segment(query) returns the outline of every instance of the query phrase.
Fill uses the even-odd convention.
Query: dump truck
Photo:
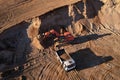
[[[72,58],[64,49],[59,49],[61,50],[57,50],[56,53],[57,58],[60,62],[65,70],[66,71],[68,71],[74,69],[76,67],[76,63],[75,62]]]

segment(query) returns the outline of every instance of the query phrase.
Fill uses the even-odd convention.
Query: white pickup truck
[[[75,68],[76,66],[75,62],[72,58],[64,49],[59,49],[61,50],[57,50],[56,53],[57,57],[61,63],[63,67],[65,70],[66,71],[68,71]]]

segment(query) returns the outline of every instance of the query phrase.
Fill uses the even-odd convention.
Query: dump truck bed
[[[58,50],[57,53],[59,57],[62,61],[65,61],[71,59],[71,57],[66,53],[64,49],[60,49],[62,50]]]

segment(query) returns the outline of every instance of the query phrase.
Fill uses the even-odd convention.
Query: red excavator
[[[48,46],[52,46],[53,44],[55,49],[55,47],[59,47],[59,48],[65,45],[66,45],[74,40],[74,38],[71,33],[66,30],[65,28],[61,27],[59,32],[55,31],[57,30],[52,29],[47,32],[43,33],[42,36],[43,36],[42,40],[44,47],[48,48],[46,47]]]
[[[43,39],[50,37],[54,38],[52,37],[56,38],[54,40],[56,41],[57,40],[61,42],[69,42],[74,40],[74,38],[71,34],[71,33],[65,30],[64,31],[61,27],[60,32],[61,33],[59,33],[53,29],[50,30],[50,31],[43,33]]]
[[[53,36],[59,37],[61,35],[53,29],[51,29],[51,30],[42,34],[43,35],[43,39],[50,37],[55,37]]]

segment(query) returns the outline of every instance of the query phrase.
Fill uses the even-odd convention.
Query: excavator
[[[63,27],[62,29],[61,27],[60,32],[59,34],[56,30],[52,29],[47,32],[43,33],[42,36],[43,34],[43,39],[50,37],[54,38],[54,41],[67,42],[73,41],[74,39],[74,38],[71,33],[66,30],[65,31]]]
[[[65,27],[60,27],[60,31],[58,32],[54,29],[53,28],[48,31],[43,33],[42,35],[42,39],[44,42],[44,43],[48,45],[51,44],[52,45],[53,43],[55,47],[58,46],[64,45],[69,43],[73,41],[74,39],[74,38],[71,33],[64,28]],[[45,44],[45,46],[46,46],[46,45]]]

